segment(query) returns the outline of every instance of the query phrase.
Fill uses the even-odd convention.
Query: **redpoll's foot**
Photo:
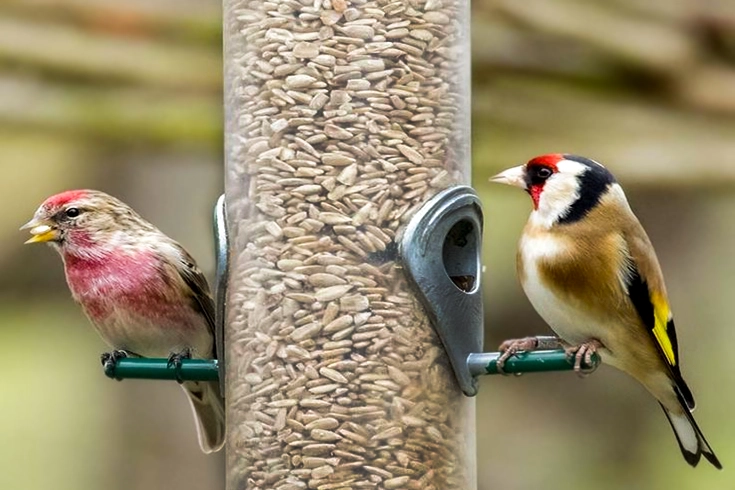
[[[174,352],[170,354],[168,358],[167,367],[174,367],[176,376],[176,381],[180,384],[184,382],[181,375],[182,359],[191,359],[191,352],[188,347],[179,352]]]
[[[106,352],[101,354],[100,358],[103,368],[106,373],[114,372],[117,362],[121,359],[126,358],[131,356],[130,353],[124,350],[114,350],[110,352]]]
[[[112,368],[116,365],[117,361],[124,358],[130,357],[130,355],[127,351],[123,350],[114,350],[110,352],[106,352],[101,354],[100,359],[102,364],[105,369]]]
[[[574,358],[574,370],[580,377],[584,377],[590,374],[596,370],[599,364],[593,360],[593,356],[597,353],[597,350],[604,347],[598,339],[593,339],[579,345],[570,347],[566,349],[566,354],[570,359]],[[589,368],[583,368],[582,365],[583,361],[586,366],[592,366]]]
[[[526,352],[536,350],[539,342],[536,337],[526,337],[521,339],[510,339],[502,342],[499,348],[501,355],[496,362],[498,372],[503,375],[509,375],[504,371],[505,362],[511,357],[520,352]]]

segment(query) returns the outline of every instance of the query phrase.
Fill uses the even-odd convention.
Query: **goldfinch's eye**
[[[73,207],[69,208],[65,211],[65,216],[69,218],[74,218],[80,215],[81,211],[77,208]]]
[[[550,169],[546,167],[540,167],[536,172],[536,177],[541,180],[545,180],[549,178],[553,173],[554,172]]]

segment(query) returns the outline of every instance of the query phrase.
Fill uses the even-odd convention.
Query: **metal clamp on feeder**
[[[409,278],[419,290],[421,300],[437,333],[445,348],[459,385],[466,396],[475,396],[478,390],[477,376],[484,374],[500,374],[496,366],[500,352],[482,353],[484,328],[481,283],[481,253],[483,222],[481,203],[473,188],[466,186],[455,186],[442,191],[429,200],[412,218],[405,230],[400,243],[400,255]],[[573,366],[562,349],[517,353],[506,361],[503,371],[508,374],[568,370],[572,370]]]
[[[229,265],[228,244],[228,234],[226,224],[226,215],[224,194],[218,200],[214,209],[214,226],[216,261],[216,279],[213,292],[215,299],[215,351],[218,359],[183,359],[177,365],[164,358],[149,358],[127,357],[119,359],[112,363],[104,364],[104,371],[106,376],[112,379],[143,379],[187,381],[209,381],[220,380],[220,393],[224,394],[224,323],[227,282]]]
[[[225,195],[223,193],[217,201],[214,211],[213,221],[214,225],[216,262],[215,272],[216,276],[213,293],[215,298],[215,353],[218,361],[220,392],[224,398],[225,391],[225,364],[224,331],[227,291],[229,271],[229,238],[226,217]]]

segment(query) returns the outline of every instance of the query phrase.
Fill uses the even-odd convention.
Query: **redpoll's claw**
[[[114,351],[102,353],[100,357],[102,365],[106,367],[109,363],[113,365],[120,359],[130,357],[130,353],[124,350],[112,350]]]
[[[538,345],[538,341],[536,337],[526,337],[521,339],[510,339],[502,342],[499,348],[502,354],[497,360],[496,364],[498,372],[503,375],[508,375],[504,369],[505,362],[514,355],[520,352],[526,352],[535,350]]]
[[[103,366],[105,372],[114,372],[117,361],[124,358],[131,357],[131,353],[124,350],[114,350],[111,352],[106,352],[101,354],[100,359]],[[118,379],[119,382],[122,379]]]
[[[598,339],[592,339],[582,344],[568,348],[566,351],[567,356],[574,359],[574,371],[581,377],[585,377],[595,371],[599,364],[593,362],[593,355],[596,354],[597,350],[604,347]],[[593,367],[589,368],[582,368],[583,359],[585,364]]]
[[[191,351],[188,347],[179,352],[173,352],[169,355],[168,360],[167,367],[171,367],[173,366],[176,372],[176,380],[179,384],[184,383],[181,374],[182,359],[191,359]]]

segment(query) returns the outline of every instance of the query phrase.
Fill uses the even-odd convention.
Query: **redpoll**
[[[214,358],[214,307],[207,282],[191,256],[177,243],[146,221],[123,202],[102,192],[93,190],[74,190],[51,196],[39,207],[31,221],[22,227],[33,235],[26,243],[50,243],[62,256],[67,282],[72,294],[105,342],[115,349],[134,356],[178,358],[189,355],[198,358]],[[225,433],[223,402],[217,382],[188,382],[181,384],[195,413],[199,443],[205,453],[217,451],[223,446]]]

